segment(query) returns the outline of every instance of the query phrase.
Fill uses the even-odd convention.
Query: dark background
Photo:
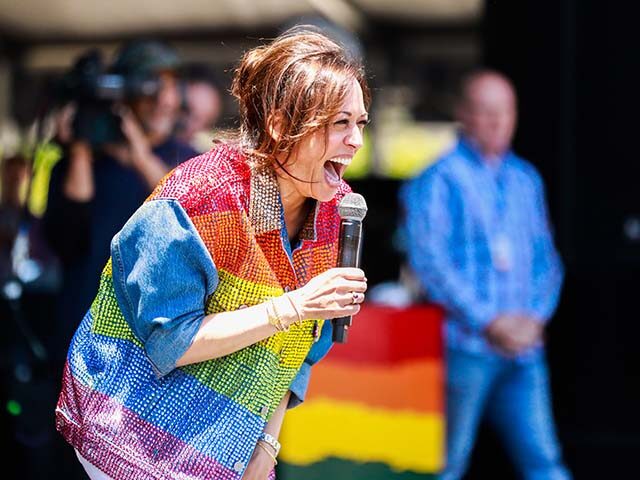
[[[566,459],[576,479],[635,478],[640,447],[640,375],[638,295],[640,284],[640,240],[625,233],[625,223],[640,219],[640,164],[635,144],[639,103],[640,67],[638,28],[631,3],[606,3],[593,0],[513,1],[488,1],[479,34],[483,47],[482,62],[511,76],[518,92],[520,118],[514,149],[537,166],[545,180],[556,241],[566,266],[566,279],[558,310],[548,329],[548,351],[557,424]],[[388,279],[397,274],[396,261],[400,258],[388,242],[397,213],[395,181],[369,179],[355,184],[365,196],[376,219],[366,219],[367,233],[363,263],[370,279]],[[481,431],[466,480],[494,480],[517,478],[495,435],[485,426]],[[381,257],[394,260],[381,263]]]
[[[624,222],[638,217],[640,210],[637,184],[640,170],[634,145],[639,78],[637,25],[629,3],[568,0],[553,2],[488,2],[483,31],[486,63],[512,76],[520,95],[520,125],[515,144],[517,150],[538,166],[546,181],[557,243],[566,264],[567,275],[561,305],[549,329],[549,352],[557,420],[566,455],[577,479],[635,478],[636,456],[640,452],[639,377],[637,290],[640,278],[640,243],[625,235]],[[476,452],[476,461],[468,478],[510,478],[494,459],[494,439],[489,438]]]

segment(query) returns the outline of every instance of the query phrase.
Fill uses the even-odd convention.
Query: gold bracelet
[[[289,329],[289,325],[285,325],[276,307],[276,300],[277,299],[273,298],[271,300],[272,306],[276,321],[277,321],[280,331],[288,331]]]
[[[268,318],[268,322],[273,326],[280,332],[287,331],[289,326],[284,325],[283,321],[278,312],[273,298],[271,298],[268,305],[266,307],[266,311]],[[269,308],[270,306],[273,312],[270,312]]]
[[[285,296],[291,305],[296,314],[297,318],[297,322],[296,323],[302,322],[303,320],[302,314],[300,312],[297,306],[293,300],[290,295],[287,294],[283,295]]]
[[[275,465],[279,464],[275,456],[268,450],[266,446],[261,443],[261,441],[258,441],[256,445],[262,448],[272,459]]]

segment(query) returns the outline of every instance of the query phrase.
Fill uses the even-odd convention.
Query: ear
[[[280,140],[282,133],[282,118],[281,114],[273,114],[267,121],[267,130],[271,138],[276,142]]]

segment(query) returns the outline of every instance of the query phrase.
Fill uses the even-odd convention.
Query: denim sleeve
[[[496,315],[495,303],[481,298],[474,283],[466,276],[464,271],[453,258],[453,248],[450,240],[457,222],[454,204],[455,192],[442,175],[432,171],[428,171],[421,176],[404,185],[400,192],[400,201],[405,213],[404,223],[407,237],[407,254],[410,265],[431,299],[467,323],[470,328],[481,332]]]
[[[332,346],[332,325],[330,321],[325,321],[323,325],[321,335],[317,342],[313,345],[303,363],[299,372],[292,382],[289,388],[292,393],[289,400],[288,408],[292,408],[298,406],[304,401],[310,378],[311,371],[311,367],[325,356]]]
[[[113,239],[111,245],[114,288],[118,303],[127,321],[144,346],[145,351],[158,376],[166,375],[174,369],[177,361],[189,347],[203,320],[206,299],[216,288],[218,281],[217,271],[210,255],[193,224],[178,201],[162,199],[148,202],[142,205]]]

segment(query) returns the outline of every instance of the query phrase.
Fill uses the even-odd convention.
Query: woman
[[[104,270],[96,299],[76,332],[70,348],[57,410],[57,425],[93,478],[128,479],[265,479],[272,474],[279,447],[277,439],[286,409],[303,401],[311,365],[328,352],[332,326],[326,319],[357,314],[364,297],[366,278],[360,269],[336,267],[339,220],[336,204],[350,190],[340,177],[362,143],[362,131],[368,120],[369,94],[361,67],[346,55],[341,47],[316,31],[292,29],[269,44],[246,53],[235,73],[232,92],[239,102],[241,119],[240,141],[219,143],[211,151],[184,163],[168,175],[112,241],[111,258]]]

